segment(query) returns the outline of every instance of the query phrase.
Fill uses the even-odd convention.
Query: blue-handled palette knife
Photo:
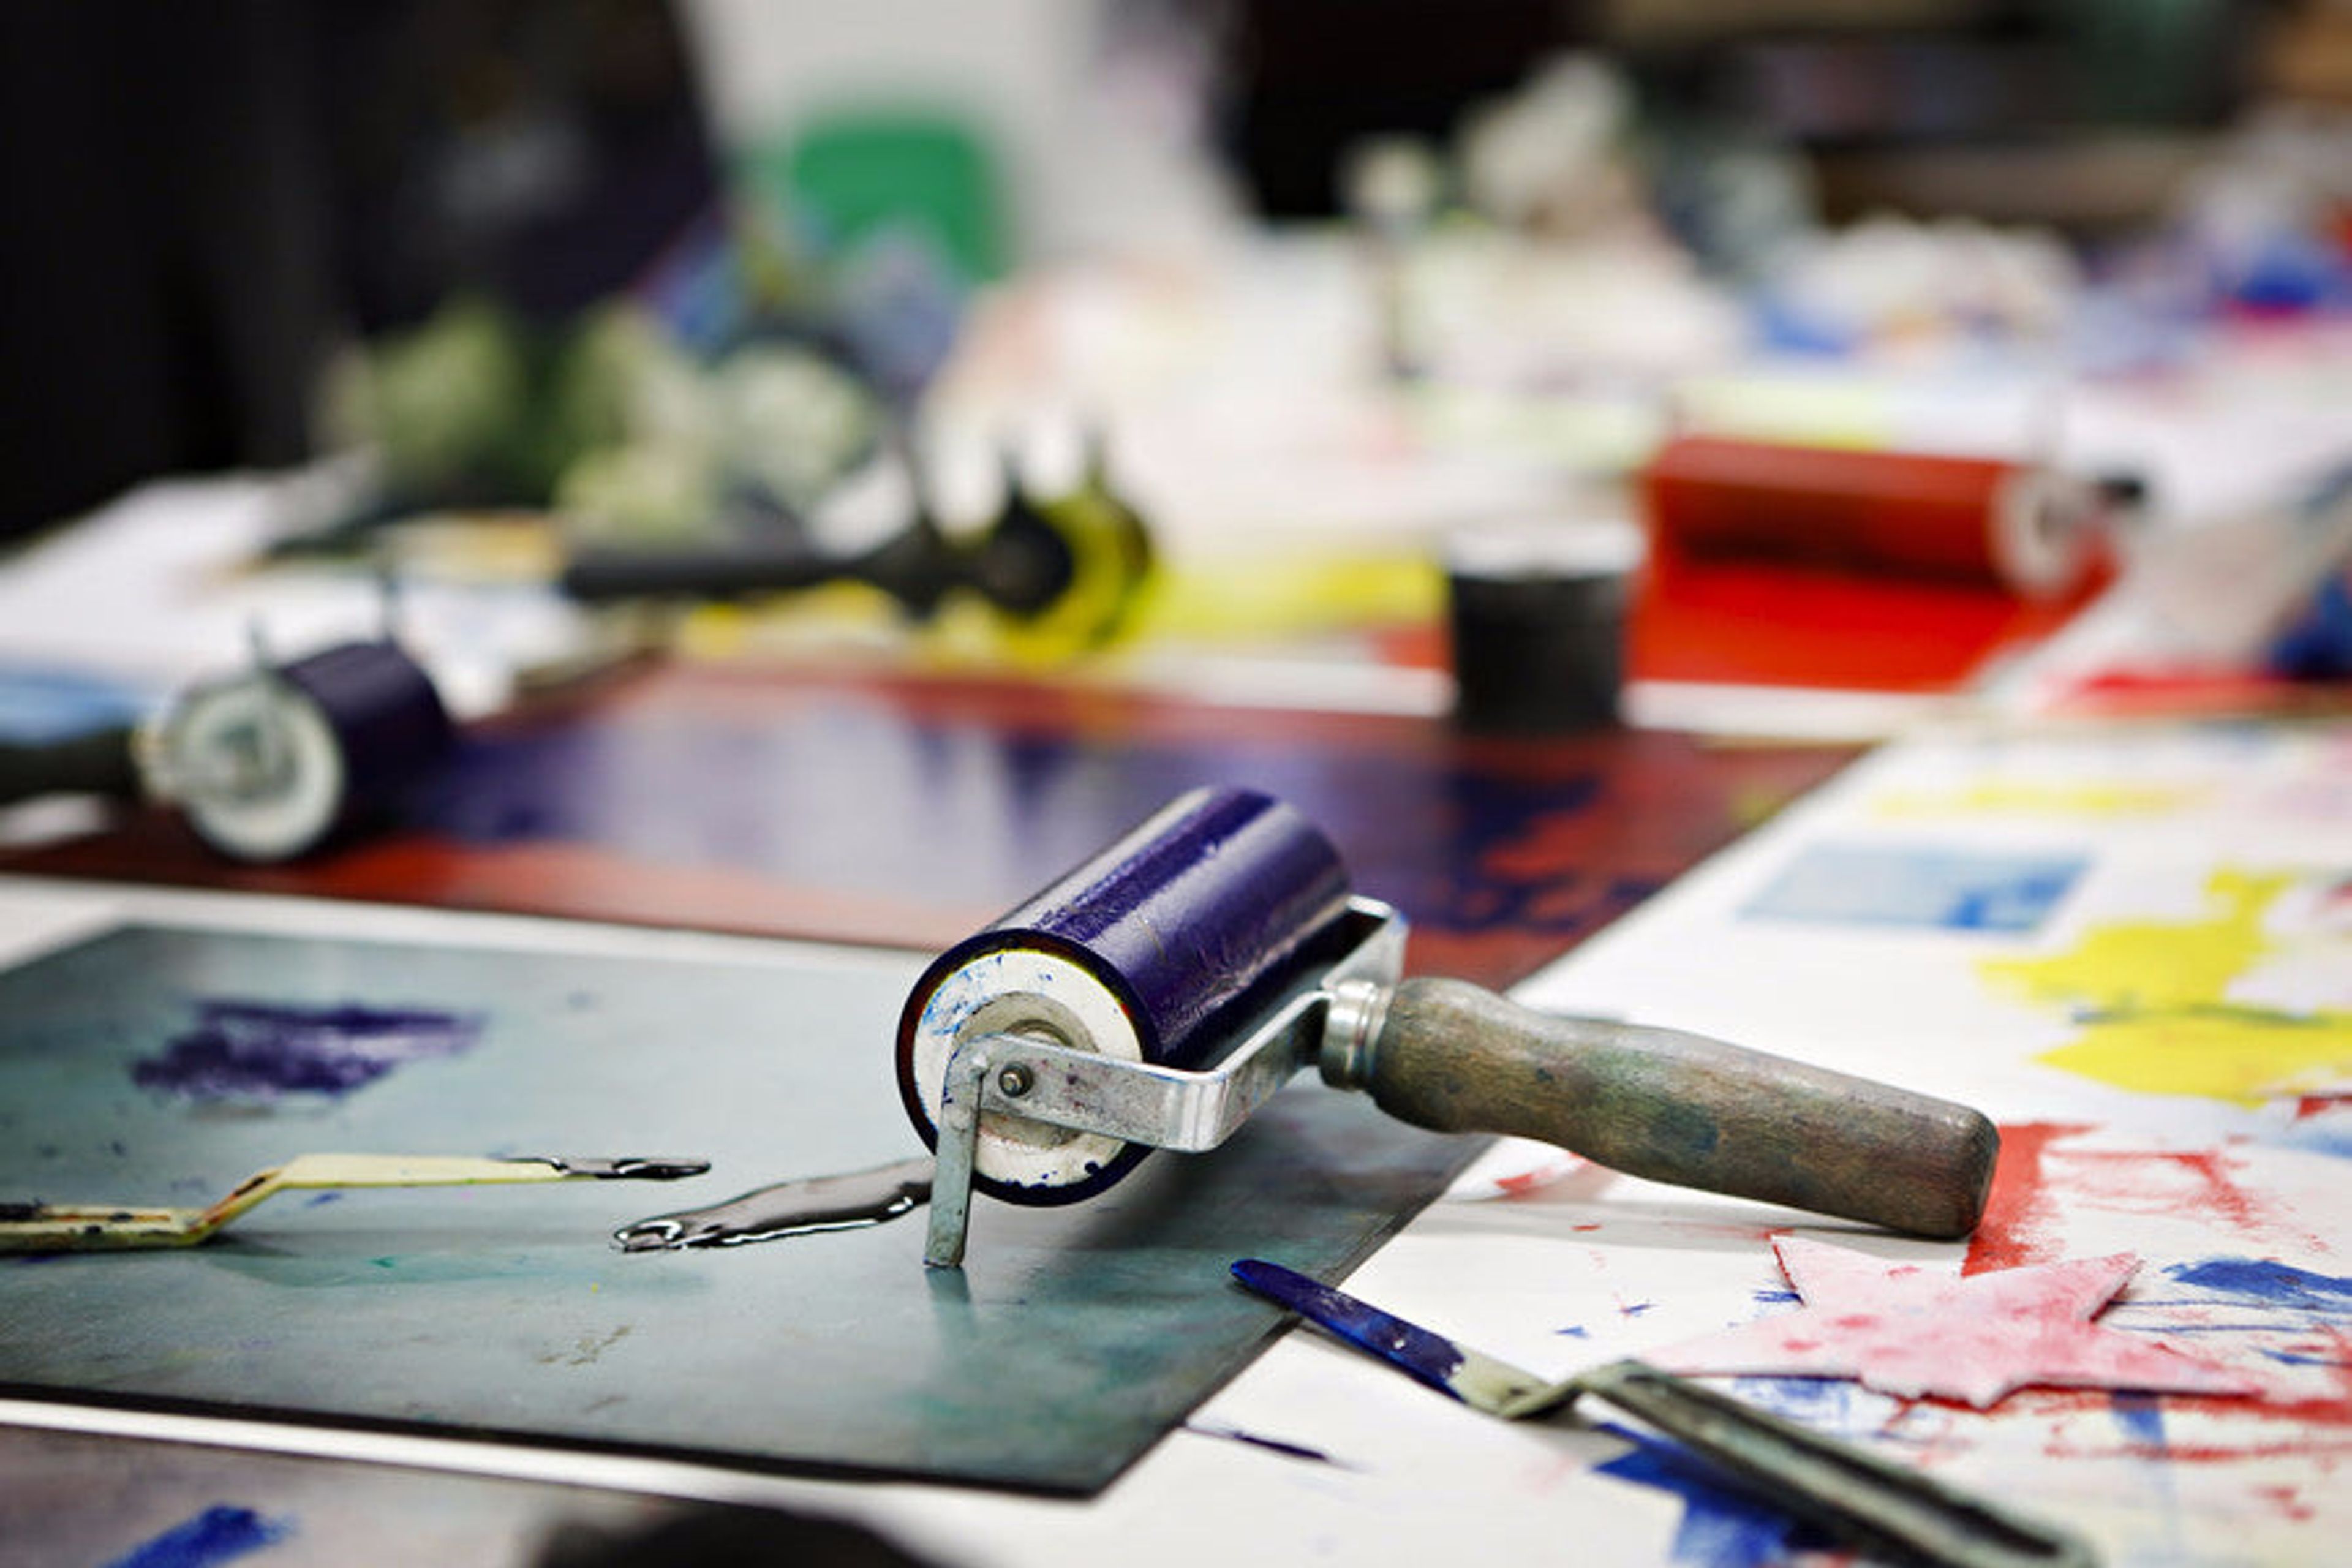
[[[1276,1263],[1246,1258],[1231,1266],[1237,1281],[1465,1405],[1514,1420],[1548,1415],[1587,1394],[1605,1400],[1676,1440],[1753,1491],[1853,1542],[1914,1560],[1964,1568],[2087,1568],[2096,1557],[2078,1537],[1634,1359],[1618,1360],[1554,1382],[1511,1365]]]

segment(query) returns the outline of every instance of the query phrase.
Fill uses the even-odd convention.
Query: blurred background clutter
[[[2339,0],[1779,0],[1727,7],[1677,0],[367,0],[321,8],[219,0],[161,7],[97,1],[0,10],[0,344],[6,355],[0,652],[21,732],[97,680],[131,708],[227,657],[264,615],[296,646],[346,633],[397,584],[403,634],[467,710],[505,702],[530,678],[657,648],[699,657],[943,661],[1371,707],[1443,709],[1465,638],[1460,566],[1602,606],[1637,722],[1885,729],[1895,708],[1790,706],[1791,692],[2053,706],[2116,698],[2179,700],[2343,671],[2344,468],[2352,449],[2352,12]],[[1769,491],[1786,523],[1718,525]]]
[[[494,1154],[562,1175],[713,1162],[701,1210],[320,1192],[146,1288],[131,1258],[17,1259],[0,1286],[0,1562],[381,1563],[828,1561],[812,1521],[687,1501],[803,1504],[889,1530],[943,1563],[1550,1560],[1571,1517],[1582,1562],[1817,1563],[1836,1544],[1773,1498],[1611,1421],[1492,1424],[1304,1345],[1238,1372],[1277,1335],[1225,1265],[1270,1257],[1339,1279],[1539,1367],[1782,1339],[1733,1393],[1907,1469],[2081,1530],[2116,1564],[2341,1561],[2352,1414],[2340,1158],[2352,1136],[2352,0],[0,0],[0,1239],[58,1240],[62,1201],[189,1202],[307,1148]],[[1575,1141],[1653,1174],[1706,1163],[1802,1202],[1882,1177],[1851,1144],[1805,1167],[1837,1100],[1933,1134],[1942,1201],[1832,1206],[1931,1222],[1800,1268],[1783,1209],[1726,1208],[1517,1138],[1490,1152],[1283,1100],[1223,1154],[1156,1165],[1108,1206],[975,1212],[972,1269],[924,1269],[915,1226],[733,1248],[915,1211],[945,1150],[936,1257],[961,1244],[957,1124],[1031,1129],[1051,1203],[1108,1185],[1145,1147],[1039,1123],[1040,1099],[1197,1146],[1312,1052],[1368,1079],[1394,964],[1560,1010],[1519,1068],[1596,1089]],[[1933,1321],[2007,1301],[1950,1339],[1978,1395],[2047,1377],[1999,1413],[1811,1355],[1815,1277],[1874,1304],[1909,1277]],[[1462,1126],[1511,1096],[1472,1055],[1461,1071],[1387,1057],[1380,1099]],[[1114,1076],[982,1054],[1055,1018],[1149,1061]],[[1480,1033],[1483,1003],[1435,989],[1395,1008],[1414,1057]],[[1615,1032],[1623,1017],[1788,1054],[1769,1066]],[[1938,1561],[2041,1549],[1980,1510]],[[1639,1362],[1561,1390],[1666,1394]],[[1785,1114],[1729,1106],[1741,1074],[1788,1084]],[[72,1244],[172,1228],[110,1206]]]

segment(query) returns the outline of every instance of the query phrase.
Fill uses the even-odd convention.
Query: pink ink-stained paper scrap
[[[1985,1408],[2018,1388],[2046,1385],[2243,1396],[2263,1392],[2254,1380],[2136,1334],[2104,1328],[2092,1320],[2130,1280],[2140,1260],[2129,1252],[1961,1277],[1917,1264],[1891,1264],[1858,1252],[1797,1237],[1773,1239],[1781,1268],[1803,1302],[1801,1309],[1650,1352],[1648,1359],[1675,1373],[1854,1378],[1870,1389],[1898,1397],[1937,1396]]]

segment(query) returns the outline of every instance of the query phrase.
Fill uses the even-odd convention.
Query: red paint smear
[[[2062,1141],[2093,1130],[2087,1124],[2025,1123],[2003,1127],[2001,1153],[1983,1218],[1972,1239],[1961,1272],[1968,1275],[2056,1260],[2063,1246],[2052,1233],[2061,1194],[2070,1204],[2121,1214],[2162,1215],[2193,1212],[2221,1218],[2252,1239],[2270,1236],[2301,1244],[2319,1243],[2236,1178],[2244,1163],[2223,1151],[2091,1151],[2053,1148]]]
[[[2302,1500],[2299,1487],[2282,1485],[2252,1488],[2254,1496],[2271,1504],[2285,1518],[2295,1522],[2306,1522],[2315,1517],[2315,1509]]]
[[[2269,1203],[2242,1186],[2234,1176],[2244,1165],[2221,1150],[2066,1152],[2069,1196],[2114,1212],[2139,1214],[2210,1213],[2225,1219],[2250,1237],[2280,1228],[2294,1232]]]
[[[1966,1276],[2054,1260],[2059,1254],[2058,1247],[2044,1234],[2055,1213],[2048,1189],[2044,1157],[2053,1142],[2091,1130],[2087,1124],[2032,1122],[2002,1126],[2000,1152],[1984,1214],[1972,1237],[1961,1273]]]
[[[2332,1332],[2339,1356],[2329,1371],[2333,1391],[2299,1399],[2275,1400],[2249,1395],[2159,1395],[2166,1409],[2189,1409],[2248,1429],[2248,1441],[2185,1444],[2168,1439],[2159,1447],[2123,1439],[2108,1446],[2067,1440],[2062,1427],[2042,1448],[2046,1458],[2064,1459],[2134,1456],[2185,1464],[2215,1465],[2255,1460],[2352,1455],[2352,1344],[2342,1332]],[[2016,1418],[2047,1418],[2058,1424],[2081,1415],[2104,1413],[2112,1402],[2111,1391],[2035,1389],[2011,1395],[1999,1410]]]
[[[2298,1100],[2294,1120],[2299,1122],[2315,1119],[2352,1102],[2352,1090],[2340,1090],[2303,1096]]]
[[[1559,1167],[1548,1166],[1541,1169],[1510,1173],[1496,1180],[1495,1185],[1501,1194],[1507,1195],[1520,1195],[1542,1190],[1551,1185],[1569,1172]]]
[[[2333,1363],[2325,1369],[2333,1386],[2329,1393],[2285,1401],[2232,1399],[2215,1407],[2228,1415],[2266,1426],[2292,1426],[2295,1432],[2252,1447],[2221,1444],[2189,1446],[2167,1445],[2166,1457],[2176,1461],[2215,1463],[2258,1458],[2306,1457],[2324,1452],[2352,1453],[2352,1440],[2338,1435],[2352,1429],[2352,1339],[2340,1330],[2326,1331],[2334,1349]],[[2336,1436],[2334,1442],[2323,1441],[2323,1433]]]
[[[2278,1218],[2233,1178],[2241,1165],[2221,1151],[2108,1152],[2053,1148],[2092,1129],[2084,1124],[2027,1123],[2003,1126],[2001,1154],[1986,1210],[1962,1268],[1965,1276],[2050,1260],[2061,1248],[2048,1232],[2056,1212],[2050,1169],[2053,1158],[2063,1164],[2067,1194],[2126,1212],[2168,1213],[2196,1205],[2221,1214],[2242,1227],[2258,1229]],[[2250,1427],[2244,1443],[2167,1443],[2159,1454],[2170,1463],[2217,1464],[2352,1452],[2344,1434],[2352,1428],[2352,1339],[2332,1330],[2331,1392],[2294,1400],[2268,1400],[2249,1396],[2164,1394],[2167,1406],[2180,1405]],[[2060,1423],[2075,1415],[2105,1411],[2113,1396],[2108,1390],[2032,1389],[2011,1395],[1999,1408],[2012,1418],[2048,1418]],[[2043,1450],[2052,1458],[2151,1455],[2146,1445],[2120,1442],[2113,1446],[2086,1446],[2059,1435]]]

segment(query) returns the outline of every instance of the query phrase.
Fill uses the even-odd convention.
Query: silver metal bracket
[[[960,1042],[948,1061],[937,1118],[937,1155],[925,1262],[934,1268],[959,1268],[964,1256],[982,1116],[1003,1115],[1176,1152],[1204,1152],[1221,1144],[1321,1050],[1335,991],[1373,987],[1384,993],[1401,974],[1406,922],[1390,906],[1359,897],[1339,918],[1332,958],[1306,971],[1297,980],[1234,1028],[1231,1048],[1204,1069],[1183,1069],[1105,1056],[1024,1034],[987,1033]]]

